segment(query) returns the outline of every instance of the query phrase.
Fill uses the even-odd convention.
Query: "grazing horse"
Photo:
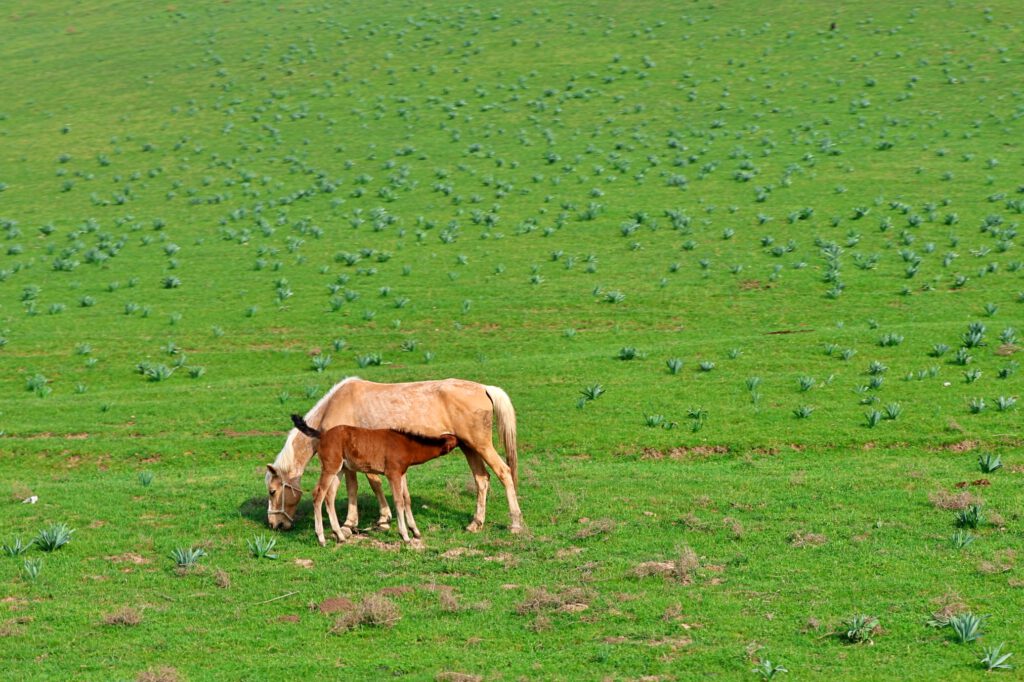
[[[489,477],[485,463],[495,472],[505,489],[509,507],[511,532],[516,533],[523,529],[522,516],[517,497],[517,459],[515,411],[507,394],[500,388],[457,379],[391,384],[382,384],[351,377],[336,384],[304,417],[304,422],[322,432],[340,424],[367,428],[386,428],[427,435],[454,434],[476,481],[477,494],[476,511],[466,530],[473,532],[481,530],[485,520]],[[274,464],[267,464],[268,522],[272,528],[290,529],[302,493],[300,482],[305,468],[315,453],[313,439],[292,428]],[[350,535],[358,523],[357,484],[354,471],[345,469],[348,498],[348,510],[342,533]],[[380,506],[379,526],[387,527],[391,512],[376,474],[366,474]],[[492,443],[492,426],[496,422],[508,463],[500,458]]]
[[[291,418],[296,428],[303,434],[317,442],[314,446],[321,460],[321,474],[314,492],[314,514],[316,535],[321,546],[326,544],[323,529],[322,506],[327,497],[328,512],[333,534],[337,537],[343,534],[334,509],[334,495],[337,489],[336,476],[342,468],[367,473],[386,475],[391,486],[398,517],[399,532],[404,542],[410,542],[409,531],[418,539],[421,535],[413,516],[406,472],[410,466],[426,462],[451,452],[459,443],[454,435],[449,433],[436,437],[421,436],[390,429],[366,429],[350,426],[336,426],[324,432],[309,427],[299,415],[293,414]]]

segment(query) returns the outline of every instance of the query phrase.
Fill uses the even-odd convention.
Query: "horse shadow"
[[[418,496],[413,494],[412,498],[414,514],[418,524],[425,528],[429,524],[436,524],[442,527],[453,526],[464,526],[469,523],[475,510],[475,505],[471,502],[465,509],[457,508],[430,496]],[[250,496],[239,504],[238,511],[241,517],[259,525],[267,526],[267,518],[268,500],[266,495],[260,496]],[[357,499],[361,529],[370,527],[379,516],[379,508],[375,497],[371,494],[361,495]],[[312,530],[314,525],[312,495],[305,494],[296,508],[296,519],[292,530]],[[345,517],[347,500],[342,489],[339,493],[336,503],[339,519],[343,522]],[[388,499],[393,515],[397,512],[389,494]],[[325,525],[328,520],[325,509]],[[397,526],[393,518],[392,527]]]

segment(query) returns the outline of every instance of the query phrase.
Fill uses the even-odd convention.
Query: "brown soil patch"
[[[976,440],[964,440],[956,443],[946,445],[941,448],[945,450],[956,453],[968,452],[977,448],[981,444]]]
[[[276,620],[278,622],[293,623],[297,623],[301,620],[299,616],[294,614],[287,614],[279,616]]]
[[[759,280],[744,280],[739,283],[740,289],[744,291],[755,290],[759,290],[763,288],[769,288],[763,285]]]
[[[356,607],[355,603],[344,597],[335,597],[323,600],[317,607],[320,612],[325,614],[353,611]]]
[[[591,592],[583,588],[571,587],[558,592],[551,592],[544,588],[531,589],[527,591],[525,600],[516,606],[516,610],[520,615],[537,614],[547,611],[557,611],[570,612],[586,610],[593,597]]]
[[[586,524],[574,535],[575,539],[583,539],[608,533],[614,530],[615,526],[615,522],[611,519],[607,518],[601,518],[594,521],[581,519],[580,523]]]
[[[413,587],[402,585],[398,586],[386,587],[378,590],[378,594],[386,596],[400,596],[414,591]]]
[[[358,626],[385,627],[392,627],[401,617],[400,611],[395,603],[383,596],[372,594],[366,597],[358,606],[349,611],[343,613],[335,622],[330,631],[333,634],[341,634]]]
[[[1008,356],[1012,355],[1020,350],[1019,346],[1012,344],[1002,344],[995,350],[995,354],[1001,356]]]
[[[293,563],[298,566],[303,568],[310,569],[314,567],[314,561],[309,559],[296,558]]]
[[[23,616],[15,618],[9,619],[0,624],[0,637],[18,636],[24,634],[25,627],[23,627],[34,620],[31,616]]]

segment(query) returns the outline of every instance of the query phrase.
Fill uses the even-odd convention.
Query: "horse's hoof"
[[[474,520],[466,527],[466,531],[474,533],[478,532],[482,529],[483,525],[481,522]]]
[[[415,539],[420,539],[422,536],[419,530],[418,529],[414,529],[413,531],[412,529],[412,534]]]
[[[322,547],[326,546],[326,542],[325,538],[318,538],[318,542],[321,547]]]
[[[338,531],[332,531],[332,534],[337,543],[343,543],[348,539],[352,537],[352,530],[347,527],[343,527]]]
[[[510,526],[510,532],[513,534],[520,534],[524,532],[524,527],[520,525]]]
[[[373,529],[379,531],[386,531],[390,530],[390,523],[386,522],[382,522],[378,521],[378,522],[374,524]]]

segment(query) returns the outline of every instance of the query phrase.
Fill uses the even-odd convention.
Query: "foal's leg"
[[[492,443],[488,442],[485,446],[480,448],[479,453],[487,464],[495,473],[506,489],[510,516],[510,531],[517,534],[523,530],[522,514],[519,506],[515,487],[510,469],[494,448]]]
[[[407,473],[403,473],[401,479],[402,490],[406,516],[409,529],[414,537],[418,539],[421,538],[421,534],[416,524],[413,516],[412,507],[407,478]]]
[[[490,476],[479,454],[467,448],[464,452],[467,462],[473,475],[477,491],[477,500],[475,513],[466,530],[472,532],[476,532],[482,529],[485,521],[487,496],[489,487],[489,480]]]
[[[358,528],[358,483],[355,471],[343,466],[346,483],[347,497],[347,511],[346,520],[343,526],[353,529]]]
[[[327,508],[333,536],[338,543],[343,542],[352,535],[351,529],[340,525],[338,519],[335,506],[337,489],[338,489],[340,482],[337,476],[332,476],[327,497]]]
[[[380,476],[376,474],[366,474],[366,477],[378,502],[380,513],[377,521],[375,527],[380,530],[389,530],[392,517],[391,510],[386,497],[383,491]]]
[[[314,498],[313,502],[314,510],[314,525],[315,531],[318,541],[321,546],[325,546],[326,542],[323,530],[323,525],[322,506],[331,484],[327,477],[333,477],[333,474],[328,474],[322,470],[319,481],[314,491]]]
[[[396,507],[396,511],[400,537],[406,542],[410,542],[406,518],[406,499],[404,491],[403,479],[403,475],[396,471],[388,472],[388,477]]]

